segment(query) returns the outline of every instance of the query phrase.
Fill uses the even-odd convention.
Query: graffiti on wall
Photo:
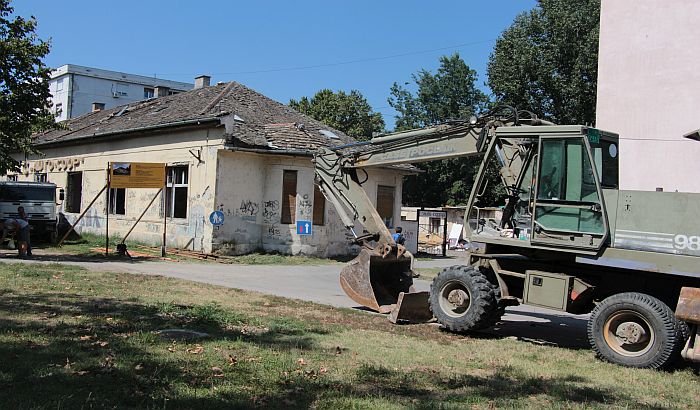
[[[264,227],[263,231],[264,241],[270,243],[292,243],[292,236],[287,226],[281,226],[274,224]]]
[[[236,216],[240,217],[243,220],[250,222],[256,222],[259,211],[259,204],[250,200],[242,200],[239,207],[236,211]]]
[[[278,222],[279,218],[279,209],[280,211],[279,201],[275,200],[271,200],[263,202],[263,223],[271,223]]]
[[[299,217],[303,219],[308,217],[312,215],[313,211],[313,207],[308,194],[303,194],[302,199],[297,201],[297,206]]]

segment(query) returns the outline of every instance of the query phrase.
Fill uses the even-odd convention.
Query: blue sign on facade
[[[209,219],[212,224],[212,225],[217,226],[223,225],[224,221],[224,213],[221,211],[214,211],[209,215]]]
[[[297,221],[296,224],[296,231],[298,235],[312,235],[312,225],[311,221]]]

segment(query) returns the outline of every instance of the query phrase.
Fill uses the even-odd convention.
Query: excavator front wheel
[[[442,271],[432,282],[430,293],[430,307],[438,322],[450,330],[457,332],[483,329],[491,326],[500,319],[500,310],[498,306],[496,293],[493,286],[482,272],[468,266],[452,266]]]

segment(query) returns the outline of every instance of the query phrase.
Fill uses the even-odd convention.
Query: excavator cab
[[[501,161],[503,182],[509,195],[499,224],[479,224],[476,196],[470,201],[472,210],[468,223],[473,241],[491,243],[506,243],[512,246],[533,246],[575,249],[580,252],[597,252],[608,238],[608,221],[604,200],[603,189],[617,183],[617,140],[616,135],[581,126],[539,126],[535,127],[504,127],[498,129],[488,153]],[[484,172],[479,172],[476,185],[482,187],[489,182],[484,179]]]

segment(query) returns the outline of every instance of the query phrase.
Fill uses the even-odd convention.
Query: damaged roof
[[[122,138],[123,134],[150,131],[158,131],[171,127],[203,125],[207,123],[228,124],[226,137],[229,145],[246,148],[308,152],[323,147],[343,145],[355,142],[353,138],[287,106],[271,99],[239,83],[230,82],[163,97],[146,100],[87,114],[61,123],[61,128],[37,134],[34,141],[37,146],[61,145],[71,143],[84,143],[86,139],[99,138]]]

